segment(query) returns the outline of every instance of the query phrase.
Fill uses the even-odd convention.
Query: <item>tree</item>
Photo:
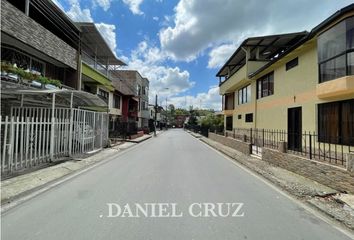
[[[222,115],[216,115],[211,113],[209,114],[200,120],[199,124],[203,127],[206,127],[210,129],[210,131],[214,131],[214,130],[218,131],[222,131],[222,130],[224,126],[224,119]]]

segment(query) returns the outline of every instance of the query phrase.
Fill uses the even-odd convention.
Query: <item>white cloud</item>
[[[155,94],[158,94],[161,99],[166,97],[175,96],[184,92],[185,92],[194,86],[194,82],[190,80],[190,75],[188,71],[182,70],[178,67],[172,67],[164,65],[164,61],[165,61],[167,57],[159,48],[155,47],[150,47],[146,41],[144,41],[139,43],[136,49],[132,51],[130,57],[121,57],[124,62],[128,63],[127,69],[136,70],[143,76],[148,78],[150,82],[150,99],[153,99]]]
[[[110,7],[112,0],[93,0],[93,3],[98,5],[105,11],[107,11]]]
[[[115,53],[117,46],[116,39],[116,35],[115,31],[116,29],[115,25],[103,23],[96,23],[95,25],[113,52]]]
[[[69,0],[70,8],[68,12],[67,10],[67,14],[73,21],[82,22],[93,22],[93,19],[91,15],[90,9],[81,9],[80,4],[78,0]]]
[[[337,10],[352,2],[352,0],[334,1],[327,0],[321,1],[310,1],[306,0],[290,1],[276,0],[264,2],[264,0],[249,0],[246,5],[243,1],[229,0],[180,0],[175,8],[174,23],[160,30],[160,41],[162,49],[168,51],[175,59],[189,61],[194,59],[206,49],[210,47],[214,47],[223,43],[234,42],[245,36],[270,34],[297,31],[309,30],[324,19]]]
[[[213,109],[217,111],[221,110],[222,106],[221,100],[221,96],[219,94],[219,90],[218,86],[211,86],[208,91],[209,92],[199,93],[195,96],[188,95],[184,96],[172,97],[168,99],[169,104],[173,104],[175,107],[180,108],[184,108],[188,109],[191,105],[193,108],[206,109]]]
[[[129,8],[134,15],[143,15],[143,13],[140,9],[140,6],[144,0],[123,0],[123,3],[129,6]]]
[[[159,17],[155,16],[153,18],[154,21],[158,21],[159,19]]]
[[[216,47],[209,52],[209,55],[208,68],[216,68],[221,67],[232,54],[235,50],[236,48],[235,44],[224,44],[217,47]]]

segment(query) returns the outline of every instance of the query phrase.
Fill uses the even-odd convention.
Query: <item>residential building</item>
[[[354,145],[354,3],[335,13],[308,32],[301,32],[260,37],[254,37],[244,40],[240,46],[215,76],[220,78],[220,93],[223,97],[223,109],[226,130],[232,130],[238,128],[276,129],[290,133],[287,140],[289,149],[298,149],[302,143],[301,134],[305,131],[318,135],[317,142],[345,145]]]
[[[79,37],[80,31],[62,11],[51,1],[29,0],[25,1],[7,0],[1,1],[1,61],[8,62],[28,71],[34,71],[48,78],[57,79],[63,84],[75,89],[79,89],[78,67],[79,45]]]
[[[126,64],[117,58],[100,33],[94,23],[86,23],[81,22],[76,24],[81,31],[80,35],[81,45],[80,71],[81,73],[80,78],[81,90],[97,95],[107,103],[111,126],[122,114],[122,95],[116,90],[112,84],[111,70],[113,70],[119,66],[125,65]]]
[[[149,111],[148,107],[149,101],[149,80],[141,76],[139,72],[134,70],[118,70],[114,71],[115,79],[117,85],[121,84],[126,88],[129,95],[134,93],[134,98],[131,100],[137,100],[137,106],[136,119],[138,128],[147,128],[149,125]],[[135,103],[129,100],[130,107],[135,110]],[[132,117],[135,112],[131,112],[130,116]]]

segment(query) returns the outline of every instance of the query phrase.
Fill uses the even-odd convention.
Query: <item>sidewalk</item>
[[[274,184],[279,186],[298,199],[307,203],[323,212],[342,223],[353,231],[354,229],[354,195],[348,194],[343,194],[333,189],[309,179],[284,169],[270,165],[270,164],[256,157],[247,156],[234,149],[231,148],[209,139],[199,134],[190,132],[192,136],[193,136],[236,161],[256,173],[262,176]]]
[[[152,137],[151,135],[145,135],[132,142],[125,142],[120,144],[116,144],[110,148],[104,149],[93,155],[83,159],[73,159],[53,166],[47,167],[1,181],[1,205],[7,204],[15,200],[25,196],[50,184],[60,180],[82,170],[92,167],[99,163],[114,157],[121,152],[134,146]],[[163,131],[159,131],[158,135],[163,133]]]

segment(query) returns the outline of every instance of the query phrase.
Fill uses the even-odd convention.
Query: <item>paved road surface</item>
[[[2,239],[43,239],[47,240],[64,239],[121,239],[125,240],[132,239],[214,239],[288,239],[333,240],[349,238],[333,227],[305,210],[299,205],[283,195],[256,177],[245,171],[182,130],[171,130],[130,150],[118,157],[40,195],[6,212],[2,218]],[[107,218],[108,208],[107,203],[117,203],[122,206],[127,203],[131,206],[135,203],[177,203],[177,209],[185,215],[181,218],[147,218],[142,216],[138,218]],[[213,217],[195,218],[189,215],[188,208],[194,202],[207,203],[244,203],[242,210],[244,217]],[[197,204],[193,214],[198,213]]]

